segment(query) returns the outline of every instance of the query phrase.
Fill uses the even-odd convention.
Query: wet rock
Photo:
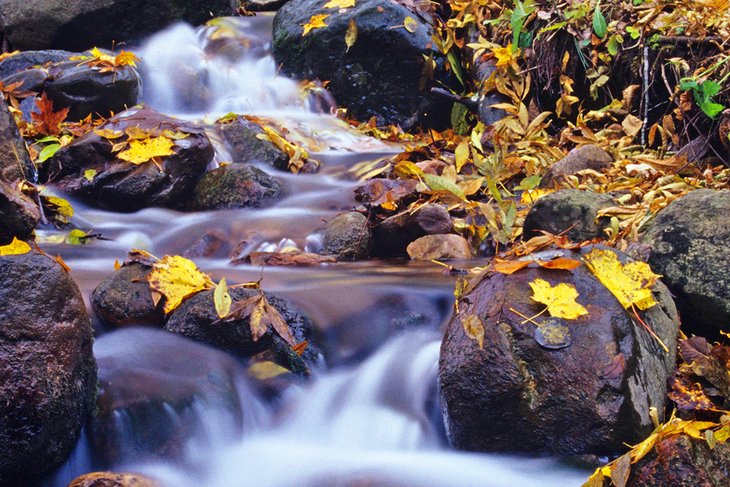
[[[153,479],[140,474],[107,472],[94,472],[77,477],[69,483],[68,487],[161,487],[160,483]]]
[[[635,464],[631,466],[631,471],[626,487],[658,486],[687,487],[722,487],[730,484],[730,443],[717,443],[711,450],[706,441],[693,439],[685,434],[667,436],[659,440],[650,452]]]
[[[36,173],[35,167],[30,158],[25,143],[19,133],[17,125],[4,100],[0,105],[0,179],[10,183],[20,179],[26,179],[31,181],[35,181]]]
[[[290,0],[243,0],[241,3],[243,8],[251,12],[255,12],[276,11],[282,6]]]
[[[426,204],[413,213],[407,211],[392,216],[379,223],[373,230],[373,255],[385,257],[407,256],[406,249],[409,243],[424,235],[443,234],[449,233],[454,229],[449,213],[443,206],[436,204]]]
[[[414,194],[418,182],[415,180],[394,180],[382,178],[373,178],[358,185],[354,190],[355,200],[369,206],[375,207],[387,202],[397,202],[403,198]]]
[[[662,274],[662,278],[674,295],[684,323],[688,331],[716,334],[720,330],[730,331],[730,277],[727,270],[730,259],[730,228],[727,223],[730,212],[730,191],[701,190],[696,190],[673,202],[655,216],[642,235],[640,240],[651,247],[648,261],[655,273]]]
[[[141,78],[133,66],[125,66],[115,70],[104,72],[87,64],[82,60],[56,62],[49,66],[32,68],[17,72],[3,79],[4,84],[22,82],[21,89],[37,92],[45,92],[52,102],[56,111],[63,108],[70,108],[66,119],[74,121],[80,120],[91,114],[97,114],[105,117],[137,104],[141,90]]]
[[[203,442],[240,439],[241,432],[246,433],[259,419],[261,406],[236,360],[224,353],[169,333],[148,328],[127,328],[103,335],[93,344],[99,367],[99,395],[97,401],[97,410],[90,423],[89,435],[96,454],[107,465],[164,459],[181,459],[190,441],[196,438]]]
[[[242,117],[238,118],[232,122],[219,124],[219,128],[230,151],[234,163],[251,163],[256,162],[268,164],[282,170],[288,169],[289,156],[269,141],[260,139],[256,136],[264,133],[260,126]]]
[[[40,212],[38,206],[32,200],[9,184],[5,183],[0,178],[0,245],[4,245],[11,242],[14,237],[24,240],[30,238],[34,231],[36,225],[40,219]]]
[[[170,316],[165,326],[165,330],[171,332],[243,357],[249,357],[265,351],[272,351],[279,364],[296,373],[307,374],[308,368],[304,360],[293,352],[290,346],[270,328],[258,341],[254,342],[251,335],[249,317],[228,322],[220,322],[214,306],[213,290],[201,292],[183,302]],[[281,315],[288,325],[297,344],[308,339],[313,328],[309,319],[299,313],[288,301],[275,296],[267,295],[268,301]],[[235,307],[236,302],[254,296],[258,291],[241,288],[228,288]],[[302,356],[306,360],[315,360],[317,353],[310,345]]]
[[[22,255],[0,256],[0,321],[3,325],[0,331],[0,459],[0,485],[28,485],[62,463],[75,445],[82,425],[93,408],[96,391],[96,365],[92,352],[92,328],[80,291],[67,272],[58,264],[43,254],[30,253]]]
[[[594,145],[586,145],[572,149],[563,159],[554,163],[549,169],[541,181],[541,186],[548,186],[556,179],[566,175],[571,175],[583,170],[590,169],[599,172],[610,167],[613,162],[613,157],[598,146]]]
[[[368,258],[372,244],[372,237],[368,222],[367,217],[360,213],[356,212],[347,212],[338,215],[326,223],[324,228],[323,243],[323,253],[337,256],[338,260],[359,260]]]
[[[150,326],[162,328],[164,322],[164,313],[160,302],[158,306],[154,304],[147,279],[151,270],[149,266],[136,262],[132,262],[122,266],[104,280],[94,289],[91,299],[92,306],[96,314],[108,327],[115,328],[130,326]]]
[[[525,219],[523,230],[524,238],[530,238],[541,234],[540,229],[555,234],[560,234],[564,232],[571,241],[578,242],[605,237],[604,229],[610,227],[610,219],[605,217],[597,218],[598,210],[616,205],[611,195],[573,189],[567,189],[548,194],[537,200],[530,210]]]
[[[78,55],[77,53],[61,50],[52,50],[34,50],[19,52],[10,56],[0,61],[0,80],[9,76],[33,67],[41,67],[49,64],[67,61],[72,57]]]
[[[274,20],[273,35],[273,55],[285,74],[296,78],[330,80],[328,87],[339,104],[348,108],[348,113],[356,119],[365,121],[375,115],[379,124],[397,124],[406,129],[430,120],[438,125],[438,115],[448,114],[449,110],[443,101],[435,98],[429,91],[436,79],[445,80],[444,59],[432,41],[434,30],[424,19],[429,15],[415,13],[399,3],[388,0],[359,0],[354,7],[340,10],[323,8],[323,3],[317,0],[292,0],[279,9]],[[327,14],[326,28],[313,29],[303,36],[303,27],[313,15]],[[358,34],[354,44],[348,48],[344,41],[350,21],[355,22]]]
[[[451,442],[456,448],[477,451],[506,451],[607,454],[622,450],[625,444],[637,444],[654,429],[648,410],[652,407],[663,413],[668,379],[674,369],[676,344],[679,322],[674,304],[666,287],[658,281],[652,290],[658,303],[641,314],[643,319],[668,347],[669,354],[633,318],[583,264],[572,272],[529,267],[510,275],[497,273],[485,278],[460,300],[460,312],[448,324],[441,350],[439,376],[445,419]],[[561,347],[540,345],[536,325],[521,317],[538,315],[545,307],[531,299],[530,282],[537,278],[545,279],[553,286],[562,282],[573,284],[579,293],[577,300],[589,313],[574,320],[541,317],[533,319],[544,325],[556,321],[567,328]],[[482,322],[484,331],[484,349],[465,333],[464,319],[474,327],[474,315]],[[563,251],[564,255],[579,258],[579,254]]]
[[[205,2],[192,2],[185,0],[156,0],[141,2],[130,0],[109,0],[92,2],[81,0],[72,0],[50,3],[43,0],[3,0],[1,10],[5,40],[14,49],[22,50],[41,49],[64,49],[79,51],[96,46],[109,48],[116,44],[139,39],[177,21],[185,21],[192,24],[200,24],[213,17],[235,14],[238,3],[230,0],[216,0]]]
[[[200,180],[194,188],[191,209],[199,211],[233,208],[261,207],[274,202],[278,200],[283,192],[283,186],[276,179],[257,167],[247,164],[230,164],[207,172]]]
[[[411,260],[433,260],[456,259],[470,259],[472,255],[471,247],[466,239],[460,235],[452,234],[436,234],[434,235],[427,235],[419,238],[410,243],[407,248],[407,252]]]
[[[134,108],[112,117],[100,129],[123,131],[131,127],[136,127],[154,134],[159,134],[166,130],[188,134],[185,138],[174,140],[174,155],[157,157],[159,166],[151,160],[138,165],[118,159],[112,149],[111,141],[92,131],[59,150],[51,161],[50,173],[53,178],[65,176],[59,183],[63,189],[95,205],[117,211],[135,211],[142,208],[156,206],[176,208],[182,206],[189,197],[195,185],[214,155],[214,149],[203,129],[190,123],[166,116],[145,108]],[[91,169],[96,171],[91,180],[84,172]],[[114,139],[115,143],[124,139]]]

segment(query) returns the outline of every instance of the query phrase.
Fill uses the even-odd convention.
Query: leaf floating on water
[[[29,244],[14,237],[11,243],[0,247],[0,256],[11,255],[19,255],[26,254],[30,252],[31,248]]]
[[[349,50],[355,43],[357,39],[358,33],[358,29],[354,19],[351,19],[348,24],[348,27],[345,36],[345,43],[347,47],[346,52],[349,52]]]
[[[65,243],[72,245],[81,245],[86,244],[90,237],[87,233],[79,229],[74,229],[69,232],[65,239]]]
[[[304,30],[302,36],[303,37],[307,35],[311,30],[327,27],[327,24],[323,21],[330,16],[327,14],[317,14],[319,15],[314,15],[310,18],[309,22],[302,26]]]
[[[356,0],[331,0],[325,4],[322,8],[333,9],[344,9],[354,7],[356,3]]]
[[[116,155],[122,160],[139,165],[158,157],[173,155],[176,153],[173,151],[174,142],[166,137],[162,136],[152,137],[140,140],[136,139],[130,140],[128,149]]]
[[[462,325],[465,332],[468,337],[476,341],[480,349],[484,349],[484,344],[485,330],[484,325],[480,317],[471,313],[470,315],[461,316]]]
[[[408,32],[413,33],[417,30],[418,26],[418,22],[412,17],[409,16],[405,16],[403,26]]]
[[[565,348],[571,345],[572,341],[569,328],[559,318],[550,318],[541,322],[536,328],[534,336],[537,343],[546,349],[557,350]]]
[[[232,300],[228,290],[225,278],[222,278],[216,286],[214,292],[214,303],[217,314],[219,318],[225,318],[229,313],[231,308]]]
[[[180,256],[166,256],[153,264],[153,268],[148,277],[151,290],[165,296],[166,300],[164,307],[165,314],[169,313],[178,307],[186,297],[206,289],[212,288],[213,284],[209,277],[198,269],[194,262]]]
[[[583,315],[588,314],[588,311],[580,304],[575,301],[578,296],[578,292],[573,285],[567,283],[563,283],[553,286],[548,282],[537,277],[535,280],[529,283],[533,291],[532,299],[546,305],[550,315],[554,317],[568,319],[575,319]]]
[[[247,371],[250,376],[258,380],[264,380],[271,379],[284,374],[291,373],[291,371],[272,361],[263,361],[254,363],[248,367]]]
[[[620,262],[617,255],[611,250],[594,249],[584,257],[585,263],[596,277],[619,301],[624,308],[635,306],[641,310],[645,310],[657,304],[651,289],[659,276],[653,273],[649,265],[644,262],[631,262],[625,265]]]

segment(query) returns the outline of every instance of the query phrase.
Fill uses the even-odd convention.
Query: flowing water
[[[43,234],[46,250],[63,256],[87,300],[94,287],[113,270],[114,260],[122,261],[130,248],[143,248],[158,256],[182,253],[205,237],[223,243],[217,252],[195,262],[215,279],[225,276],[229,283],[262,279],[264,289],[292,300],[315,323],[317,343],[327,357],[308,383],[291,386],[274,406],[248,381],[243,365],[217,351],[157,330],[132,329],[107,333],[98,322],[95,349],[102,379],[112,384],[113,400],[130,402],[187,393],[195,399],[180,408],[174,400],[162,400],[151,425],[183,425],[187,433],[174,455],[149,455],[139,450],[142,418],[132,407],[116,414],[112,422],[116,456],[112,466],[100,462],[95,428],[87,427],[71,459],[43,485],[64,486],[72,477],[100,468],[148,473],[170,486],[242,487],[247,486],[579,486],[587,473],[553,459],[534,459],[504,455],[459,453],[448,448],[440,416],[436,380],[441,331],[451,312],[453,278],[431,263],[365,262],[306,268],[265,268],[230,264],[229,257],[238,243],[240,252],[271,250],[286,244],[315,252],[321,243],[317,233],[328,218],[353,207],[352,190],[356,180],[347,171],[359,162],[376,161],[396,152],[398,148],[359,135],[328,113],[315,113],[300,93],[299,84],[279,76],[268,52],[271,17],[218,20],[216,26],[197,30],[185,25],[174,26],[152,37],[137,50],[143,61],[145,102],[158,110],[190,119],[210,121],[227,112],[247,113],[279,120],[300,137],[323,167],[316,175],[292,175],[270,170],[287,186],[286,197],[272,207],[186,214],[164,209],[149,209],[131,214],[116,214],[90,208],[74,200],[76,226],[101,233],[105,238],[83,247],[54,244],[54,231]],[[227,160],[226,151],[219,146],[217,161]]]

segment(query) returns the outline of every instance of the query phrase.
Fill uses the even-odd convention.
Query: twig
[[[478,103],[474,100],[468,97],[456,94],[442,88],[436,87],[431,87],[431,93],[454,102],[459,103],[465,105],[469,109],[473,111],[478,110]]]
[[[669,353],[669,349],[653,330],[644,322],[637,312],[636,307],[632,305],[632,310],[636,318],[642,326],[646,329],[649,334],[657,340],[657,341],[665,351],[667,353]]]

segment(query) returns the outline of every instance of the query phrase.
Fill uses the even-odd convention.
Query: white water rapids
[[[289,298],[312,319],[329,365],[316,370],[308,384],[290,388],[274,411],[248,387],[237,388],[241,412],[217,407],[217,399],[201,390],[191,408],[199,427],[187,441],[183,457],[174,460],[142,459],[129,455],[112,465],[99,465],[94,457],[88,432],[67,464],[43,484],[50,487],[64,486],[73,477],[100,468],[146,473],[172,487],[237,487],[380,486],[397,487],[580,486],[588,473],[554,459],[535,459],[504,455],[456,452],[447,446],[441,426],[436,381],[441,329],[450,312],[454,279],[432,264],[366,262],[305,269],[234,266],[228,263],[229,250],[195,261],[216,280],[224,275],[229,282],[245,282],[263,277],[264,289]],[[76,226],[99,232],[109,239],[83,246],[49,245],[51,253],[60,253],[69,265],[87,300],[94,287],[112,271],[114,259],[122,261],[130,247],[143,248],[157,255],[181,253],[208,232],[228,242],[246,241],[247,249],[267,249],[286,239],[305,249],[317,245],[316,233],[327,219],[354,206],[351,189],[356,182],[344,172],[356,162],[374,161],[394,151],[393,147],[359,135],[331,115],[311,113],[296,82],[278,76],[269,52],[271,17],[218,20],[217,27],[196,30],[184,25],[174,26],[150,38],[137,52],[143,60],[145,102],[163,112],[191,119],[213,119],[230,111],[278,118],[316,145],[311,153],[323,163],[322,174],[292,175],[269,170],[287,186],[286,197],[272,207],[186,214],[166,209],[149,209],[128,215],[96,210],[74,201]],[[175,337],[149,330],[123,330],[100,336],[94,349],[100,360],[100,375],[133,374],[169,382],[175,379],[155,370],[172,371],[187,348]],[[116,433],[123,443],[135,418],[121,418]],[[196,360],[206,364],[217,364],[218,352],[206,348]],[[234,419],[238,413],[252,417],[242,429]]]

